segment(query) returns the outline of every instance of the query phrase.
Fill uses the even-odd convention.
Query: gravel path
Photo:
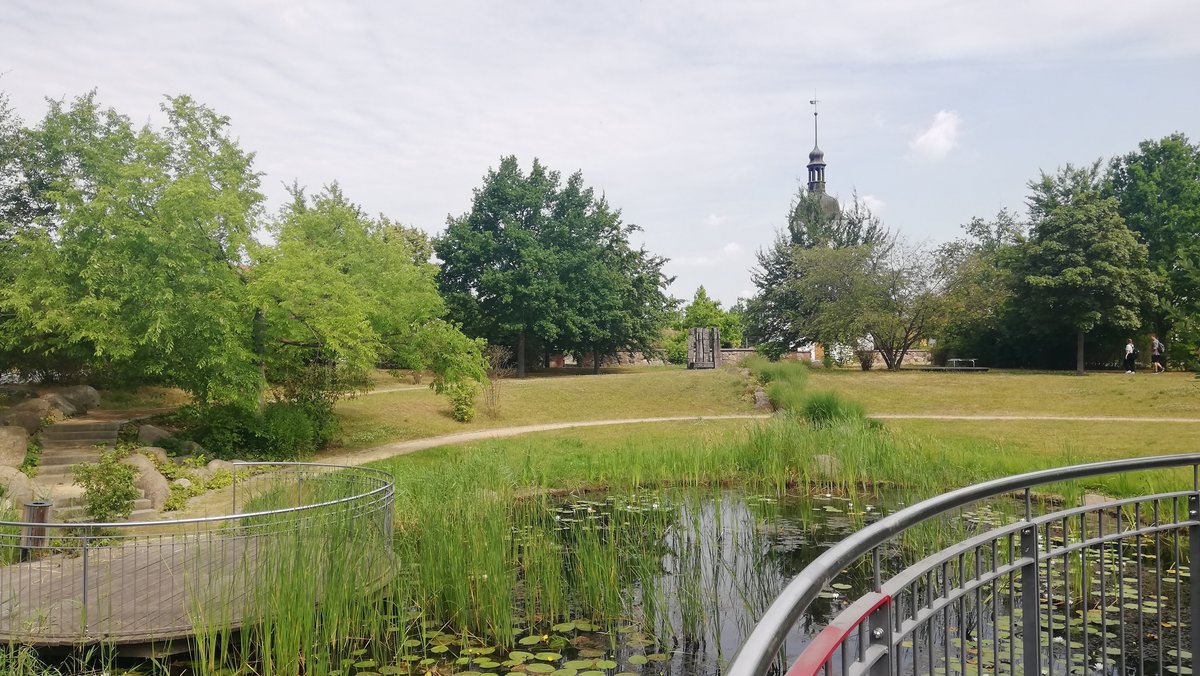
[[[366,449],[322,457],[319,461],[334,464],[357,465],[440,446],[483,440],[516,436],[529,433],[590,427],[646,423],[716,420],[744,420],[767,419],[770,415],[754,414],[740,415],[688,416],[600,420],[550,423],[482,430],[396,442]],[[868,417],[881,420],[1009,421],[1083,421],[1106,422],[1150,422],[1200,424],[1200,418],[1142,417],[1071,416],[1007,415],[934,415],[912,414],[881,414]]]

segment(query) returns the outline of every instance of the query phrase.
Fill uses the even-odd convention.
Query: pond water
[[[734,654],[769,604],[795,575],[832,544],[904,503],[901,496],[758,495],[732,490],[675,490],[631,495],[589,496],[558,501],[534,500],[519,507],[510,536],[511,560],[520,561],[511,620],[513,647],[504,647],[477,633],[468,636],[426,610],[393,606],[384,620],[388,631],[334,657],[327,673],[337,676],[376,676],[380,674],[485,674],[540,673],[564,676],[609,676],[631,674],[716,675]],[[801,652],[811,638],[852,600],[869,590],[871,571],[865,563],[845,570],[809,609],[785,643],[788,662]],[[933,530],[984,530],[1012,519],[1016,505],[1001,504],[998,508],[962,512]],[[537,550],[562,553],[548,565],[567,570],[571,575],[547,574],[531,563]],[[571,611],[541,614],[535,610],[554,593],[564,594]],[[169,670],[182,676],[198,673],[186,659],[175,659]],[[565,578],[576,586],[565,590],[547,589]],[[145,665],[128,665],[131,673],[152,673]]]

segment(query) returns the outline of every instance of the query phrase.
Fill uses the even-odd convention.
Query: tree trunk
[[[525,347],[526,335],[524,329],[518,333],[517,354],[517,358],[518,378],[524,378],[526,374],[526,360]]]
[[[551,361],[551,352],[549,348],[544,350],[543,359],[543,365],[542,365],[544,369],[549,369]]]
[[[601,356],[596,346],[593,346],[592,354],[593,358],[593,364],[592,373],[595,375],[600,373]]]
[[[1077,331],[1076,375],[1084,375],[1085,371],[1084,366],[1084,332],[1081,329]]]

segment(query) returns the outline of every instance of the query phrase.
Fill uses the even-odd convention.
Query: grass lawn
[[[339,403],[337,411],[343,427],[334,447],[345,449],[364,448],[396,441],[491,428],[554,422],[629,418],[753,413],[753,404],[746,380],[736,371],[726,369],[689,371],[681,367],[649,367],[605,370],[600,376],[561,368],[522,379],[502,380],[498,411],[488,412],[484,397],[479,397],[476,420],[464,425],[449,418],[449,401],[424,387],[372,394]]]
[[[865,405],[868,414],[1029,415],[1120,416],[1200,418],[1200,381],[1191,373],[1153,374],[1147,371],[1132,375],[1108,372],[1080,376],[1059,372],[1000,371],[952,373],[908,371],[895,372],[830,369],[814,369],[808,379],[808,391],[833,390]]]

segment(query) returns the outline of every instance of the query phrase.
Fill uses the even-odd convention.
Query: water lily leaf
[[[541,642],[541,637],[536,635],[530,635],[517,640],[520,645],[535,645]]]
[[[547,661],[554,661],[558,660],[562,658],[562,654],[555,652],[538,652],[535,657],[540,660]]]
[[[617,661],[609,660],[597,660],[596,667],[600,669],[615,669],[618,665]]]
[[[541,663],[531,663],[526,666],[525,669],[528,673],[540,673],[547,674],[555,672],[556,668],[550,665]]]
[[[552,630],[556,632],[567,632],[575,630],[576,626],[574,622],[566,622],[564,623],[556,624],[551,627]]]
[[[647,664],[648,660],[647,656],[643,655],[634,655],[628,658],[628,663],[632,665],[642,665]]]
[[[377,662],[374,660],[365,660],[358,662],[354,663],[355,669],[368,669],[377,666]]]

